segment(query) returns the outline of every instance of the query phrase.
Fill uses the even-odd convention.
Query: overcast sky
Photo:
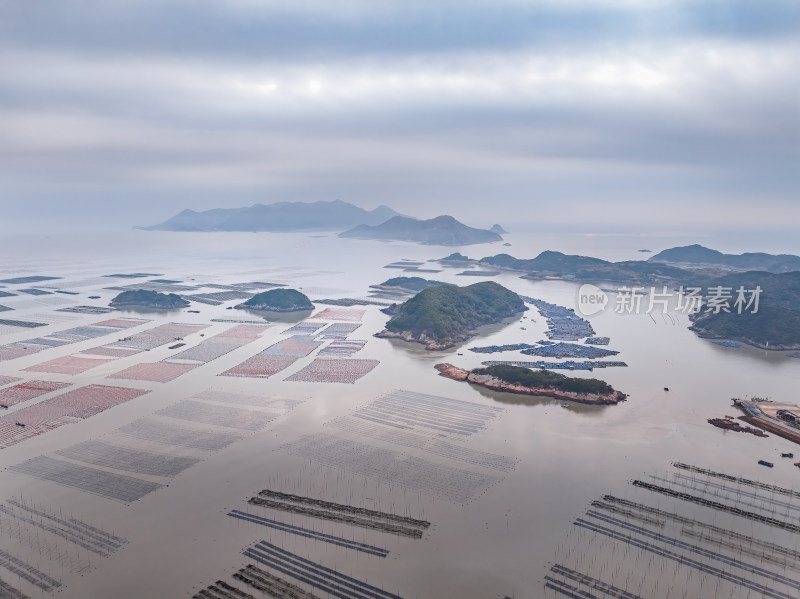
[[[232,207],[285,200],[346,200],[368,208],[383,204],[420,218],[449,213],[473,225],[527,221],[545,226],[598,230],[669,227],[749,229],[797,227],[800,218],[800,2],[764,0],[556,0],[552,1],[478,0],[309,0],[76,0],[68,2],[0,1],[0,203],[5,224],[31,222],[153,224],[185,208]]]

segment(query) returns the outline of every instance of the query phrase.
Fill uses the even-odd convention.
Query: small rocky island
[[[375,336],[385,338],[397,338],[407,341],[421,343],[429,350],[441,350],[449,348],[472,337],[476,328],[484,325],[496,323],[525,311],[527,307],[517,294],[492,281],[486,281],[463,287],[447,284],[426,288],[399,306],[384,330]]]
[[[627,395],[614,389],[607,383],[598,379],[577,378],[546,370],[535,370],[509,365],[498,365],[470,370],[459,368],[448,363],[441,363],[435,365],[441,376],[482,386],[493,390],[526,395],[552,397],[557,399],[595,405],[615,405],[626,399]]]
[[[273,289],[257,294],[245,302],[236,306],[237,309],[245,309],[276,312],[291,312],[313,310],[314,306],[306,295],[294,289]]]
[[[149,290],[129,290],[119,293],[110,303],[110,307],[140,307],[162,309],[173,309],[187,307],[191,303],[180,296],[172,293],[166,294]]]

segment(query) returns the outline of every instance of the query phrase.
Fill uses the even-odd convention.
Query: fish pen
[[[133,502],[162,487],[161,484],[129,476],[113,473],[95,468],[76,464],[44,456],[40,456],[10,467],[12,471],[80,490],[80,491],[127,503]]]
[[[608,345],[610,342],[610,337],[602,337],[598,336],[596,337],[590,337],[585,340],[584,343],[592,345]]]
[[[538,346],[525,343],[519,343],[517,344],[495,345],[469,348],[469,351],[476,353],[496,353],[508,351],[515,351],[535,348]]]
[[[28,284],[54,280],[61,279],[61,277],[43,276],[25,276],[23,277],[17,277],[1,280],[0,279],[0,283],[11,284]]]
[[[322,591],[344,599],[402,599],[399,595],[393,594],[367,583],[301,557],[266,541],[261,541],[252,547],[245,550],[244,555],[283,574],[310,585]]]
[[[800,530],[795,512],[800,511],[799,492],[698,467],[680,464],[672,464],[690,475],[677,473],[671,477],[651,475],[656,484],[637,479],[630,482],[641,500],[626,499],[609,495],[594,501],[583,516],[576,518],[543,583],[546,596],[589,597],[595,593],[630,599],[684,597],[728,597],[786,599],[797,597],[800,590],[800,553],[795,536]],[[675,505],[671,511],[663,502]]]
[[[595,336],[595,332],[590,323],[579,316],[571,309],[541,300],[524,296],[519,296],[523,301],[535,306],[547,322],[548,328],[546,334],[549,339],[565,341],[576,341],[582,338]]]
[[[131,473],[168,478],[174,477],[186,469],[199,463],[201,459],[189,457],[181,457],[134,449],[105,442],[91,440],[54,452],[58,455],[71,460],[97,466]]]
[[[523,349],[521,353],[527,355],[556,358],[585,358],[592,359],[608,357],[619,354],[618,351],[604,349],[596,346],[560,342],[555,344]]]
[[[113,312],[113,309],[104,307],[97,306],[93,306],[79,305],[81,306],[76,306],[61,308],[55,311],[61,312],[87,314],[99,315],[108,313]]]
[[[361,322],[362,318],[366,311],[357,309],[326,308],[310,317],[316,319],[336,321],[355,322]]]
[[[301,382],[338,383],[353,384],[380,364],[379,360],[369,359],[337,358],[317,358],[313,362],[294,374],[286,378],[285,381]]]
[[[71,383],[37,380],[32,380],[9,387],[0,390],[0,407],[7,408],[30,400],[55,391],[71,386]],[[9,377],[13,380],[6,382],[11,382],[16,379]]]
[[[388,555],[389,551],[386,549],[371,545],[350,540],[345,538],[327,534],[263,517],[238,510],[233,510],[227,515],[248,522],[262,525],[276,530],[327,543],[368,554],[384,558]]]
[[[121,434],[146,441],[152,441],[168,445],[192,448],[210,451],[218,451],[241,439],[240,435],[231,433],[187,428],[165,423],[148,418],[142,418],[119,429]]]
[[[113,407],[141,396],[149,392],[145,390],[97,385],[89,385],[62,394],[16,411],[0,418],[0,449],[17,443],[79,420],[84,420]]]
[[[464,505],[502,480],[502,477],[466,469],[453,467],[429,460],[323,433],[305,436],[297,441],[283,446],[282,451],[329,467],[372,478],[383,483],[401,487],[439,497],[456,504]]]
[[[382,396],[354,412],[354,416],[368,421],[404,430],[441,434],[448,433],[455,435],[468,436],[485,429],[489,421],[504,412],[503,408],[409,391],[399,390]]]
[[[595,361],[589,360],[582,362],[569,361],[561,362],[530,361],[514,360],[508,360],[506,361],[485,361],[481,364],[485,366],[504,365],[510,365],[534,369],[557,370],[570,370],[591,371],[596,368],[599,369],[613,367],[627,367],[627,363],[622,361]]]

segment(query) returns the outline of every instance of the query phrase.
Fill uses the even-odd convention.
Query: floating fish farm
[[[502,365],[509,365],[523,367],[533,369],[560,370],[572,370],[591,371],[594,369],[599,369],[611,367],[627,367],[627,363],[620,361],[586,361],[582,362],[568,361],[555,363],[542,361],[517,361],[509,360],[507,361],[485,361],[481,364],[485,366]]]
[[[287,339],[277,342],[260,353],[246,360],[237,366],[222,373],[223,376],[233,376],[259,378],[267,378],[288,367],[298,359],[308,355],[319,347],[323,343],[307,335],[295,335]]]
[[[554,340],[569,341],[575,341],[582,338],[594,336],[595,332],[589,322],[579,316],[571,309],[530,297],[520,296],[525,302],[535,306],[548,323],[547,337]]]
[[[313,319],[350,322],[361,322],[362,318],[366,311],[365,310],[361,310],[326,308],[311,317]]]
[[[591,359],[602,358],[618,354],[619,352],[589,345],[585,345],[570,343],[561,342],[550,345],[540,346],[522,350],[521,354],[544,357],[559,358],[587,358]]]

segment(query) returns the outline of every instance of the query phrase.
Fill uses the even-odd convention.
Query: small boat
[[[669,389],[668,387],[664,387],[664,391],[667,391],[668,393]]]
[[[774,464],[770,462],[768,462],[764,460],[760,460],[759,459],[758,464],[761,465],[771,468],[775,465]]]
[[[566,403],[562,403],[561,406],[563,408],[569,408],[570,406],[570,405]]]
[[[791,453],[781,453],[781,457],[784,458],[793,458],[795,454]]]

